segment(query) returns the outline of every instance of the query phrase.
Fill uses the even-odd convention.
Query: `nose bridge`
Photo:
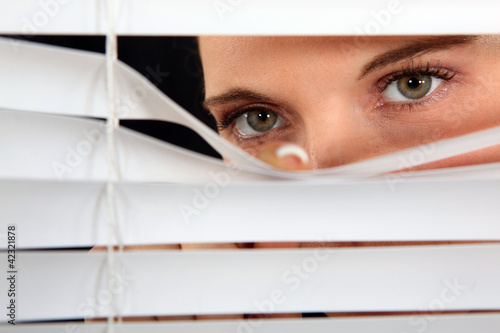
[[[298,142],[309,153],[312,168],[326,168],[348,163],[356,156],[359,145],[354,138],[359,137],[363,121],[362,113],[355,109],[360,105],[357,97],[360,91],[357,87],[351,71],[345,69],[345,62],[343,57],[329,57],[325,59],[316,52],[300,53],[300,63],[305,65],[298,67],[284,61],[279,64],[281,70],[279,78],[280,86],[280,93],[300,117],[302,130]],[[291,60],[297,60],[293,56]],[[278,89],[276,86],[270,89]]]
[[[329,117],[323,121],[311,121],[306,123],[305,128],[305,140],[304,147],[308,153],[310,158],[312,168],[316,169],[335,166],[341,153],[339,133],[336,124],[336,117]]]
[[[324,168],[338,166],[359,159],[363,153],[362,145],[367,145],[366,139],[363,127],[360,121],[356,121],[357,115],[351,110],[352,106],[344,99],[338,98],[322,105],[317,104],[315,109],[308,112],[309,116],[304,121],[305,134],[304,141],[304,147],[310,156],[312,168]]]

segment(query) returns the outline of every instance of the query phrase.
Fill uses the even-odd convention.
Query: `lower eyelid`
[[[258,137],[263,137],[269,135],[273,132],[284,128],[287,126],[288,121],[283,118],[284,117],[278,114],[278,121],[282,122],[279,126],[276,126],[265,132],[258,133],[249,135],[241,133],[236,127],[236,122],[232,125],[233,129],[233,131],[237,131],[238,132],[238,136],[243,139],[250,139]]]
[[[442,87],[445,82],[446,81],[440,78],[432,78],[432,84],[431,88],[432,90],[430,91],[425,95],[420,98],[416,99],[407,98],[406,96],[400,96],[407,99],[399,101],[394,100],[390,100],[391,97],[387,96],[388,92],[394,93],[394,90],[398,90],[397,84],[396,86],[397,81],[394,82],[389,85],[388,88],[383,91],[383,97],[389,98],[390,99],[386,102],[401,103],[406,103],[414,101],[415,102],[419,100],[421,100],[435,93],[438,89],[442,88]],[[399,93],[402,95],[401,91]],[[394,98],[393,95],[392,98]]]
[[[258,147],[272,142],[281,140],[282,135],[274,131],[280,129],[274,129],[262,135],[254,135],[250,136],[238,134],[231,134],[229,141],[231,141],[235,144],[243,149],[247,150],[254,149]]]
[[[238,121],[239,117],[236,119],[233,126],[234,126],[234,130],[239,132],[239,135],[244,138],[251,138],[253,137],[265,135],[267,133],[271,132],[276,129],[282,128],[284,124],[284,122],[283,117],[278,114],[278,118],[277,123],[279,122],[282,124],[277,125],[276,123],[273,127],[267,131],[263,132],[259,132],[252,134],[245,134],[240,132],[236,126]],[[243,113],[240,117],[244,115]]]
[[[433,103],[436,103],[440,101],[448,95],[450,86],[450,82],[444,81],[433,92],[419,99],[407,101],[399,102],[384,101],[382,96],[380,96],[375,105],[376,108],[390,108],[394,110],[403,111],[407,110],[408,111],[426,107]]]
[[[281,116],[283,123],[281,127],[277,127],[270,130],[262,134],[250,135],[239,134],[233,124],[230,128],[230,133],[225,134],[226,139],[227,139],[243,149],[247,150],[249,153],[251,149],[256,149],[257,147],[277,141],[295,142],[297,134],[297,132],[291,129],[294,125],[293,120],[288,119],[287,117]]]
[[[245,105],[239,106],[231,110],[221,111],[219,118],[221,118],[217,120],[217,125],[220,130],[225,130],[225,129],[233,126],[238,118],[246,113],[256,109],[260,109],[273,112],[277,114],[277,115],[281,115],[281,113],[277,111],[275,106],[270,106],[266,104],[262,103],[255,102]]]
[[[456,87],[466,84],[471,84],[470,80],[463,74],[455,70],[447,69],[452,77],[447,78],[437,77],[443,80],[439,86],[431,93],[421,98],[408,103],[404,102],[395,102],[385,101],[381,103],[384,91],[380,91],[380,83],[376,83],[376,89],[375,89],[379,96],[377,99],[377,105],[392,104],[417,104],[420,102],[429,102],[428,99],[434,99],[443,97],[447,94],[455,90]]]

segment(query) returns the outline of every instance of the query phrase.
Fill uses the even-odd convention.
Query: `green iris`
[[[418,99],[424,97],[428,93],[431,88],[432,84],[432,80],[431,76],[427,75],[414,75],[410,76],[406,76],[402,78],[397,81],[397,87],[400,93],[404,96],[410,99]]]
[[[270,111],[258,110],[254,110],[247,113],[247,122],[249,126],[253,129],[258,132],[264,132],[268,131],[272,129],[276,123],[278,119],[277,113]]]

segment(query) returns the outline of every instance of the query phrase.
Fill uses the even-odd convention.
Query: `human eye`
[[[236,134],[242,137],[246,137],[261,136],[275,129],[282,127],[286,124],[286,120],[279,112],[275,111],[270,107],[262,104],[251,104],[238,109],[225,112],[218,123],[218,127],[220,132],[225,130],[230,127],[233,127]]]
[[[440,87],[444,82],[452,80],[457,72],[441,67],[430,67],[428,63],[427,66],[420,66],[415,68],[409,67],[400,71],[387,75],[380,80],[377,86],[382,95],[381,104],[389,104],[395,107],[405,107],[410,109],[414,106],[417,106],[425,100],[425,97],[432,95],[434,91]]]

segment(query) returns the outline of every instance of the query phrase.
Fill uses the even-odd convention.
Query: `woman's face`
[[[500,125],[500,39],[496,37],[480,36],[357,37],[200,37],[199,42],[205,78],[206,94],[205,106],[216,118],[221,136],[255,156],[267,146],[279,143],[291,143],[301,147],[309,154],[312,168],[324,168],[350,163],[371,157]],[[500,161],[500,147],[494,147],[422,166],[422,168],[454,166]]]

